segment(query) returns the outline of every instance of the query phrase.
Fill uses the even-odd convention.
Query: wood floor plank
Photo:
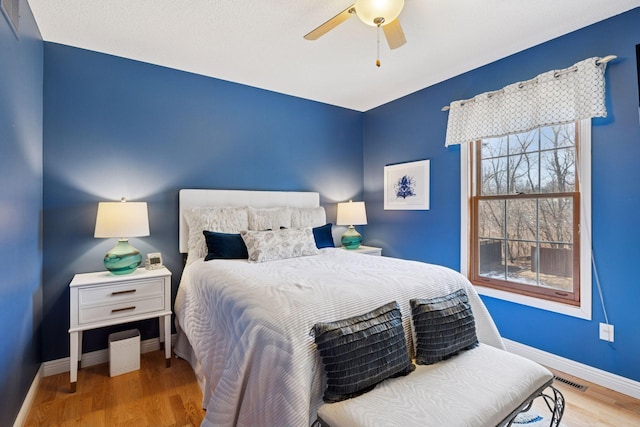
[[[189,419],[182,400],[180,396],[176,394],[169,396],[169,402],[176,426],[181,426],[188,425]]]

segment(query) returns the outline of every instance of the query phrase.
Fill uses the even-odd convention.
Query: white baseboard
[[[22,427],[29,413],[42,377],[49,376],[70,371],[70,357],[45,362],[41,364],[33,380],[29,390],[23,402],[20,410],[12,427]],[[109,362],[109,353],[108,349],[101,350],[82,354],[81,368]],[[160,342],[159,338],[153,338],[147,340],[141,341],[141,353],[156,351],[160,349]],[[173,334],[170,342],[175,343],[177,335]]]
[[[590,382],[610,389],[635,398],[640,400],[640,382],[636,381],[568,359],[513,341],[507,339],[503,339],[508,351],[520,355],[550,368],[555,369]]]
[[[43,363],[43,376],[49,376],[70,371],[70,357],[54,360]],[[99,364],[106,363],[109,361],[109,353],[108,349],[105,349],[86,353],[82,353],[81,368],[92,366]],[[147,340],[141,341],[141,353],[145,353],[160,350],[160,343],[159,338],[153,338]],[[172,337],[172,343],[175,342],[177,335],[173,334]]]
[[[26,421],[29,411],[34,400],[42,377],[43,377],[43,368],[42,364],[41,364],[28,391],[27,395],[26,395],[20,410],[14,422],[13,427],[22,427]]]

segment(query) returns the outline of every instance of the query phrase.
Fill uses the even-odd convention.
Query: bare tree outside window
[[[579,304],[579,215],[580,195],[576,177],[578,138],[577,125],[573,123],[536,129],[522,133],[478,141],[474,153],[474,195],[472,199],[472,271],[471,278],[475,283],[572,304]]]

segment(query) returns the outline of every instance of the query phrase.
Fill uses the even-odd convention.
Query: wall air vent
[[[583,392],[586,391],[588,387],[584,385],[574,382],[565,378],[554,375],[554,380],[562,383]]]
[[[14,33],[15,37],[18,38],[19,11],[19,4],[20,0],[0,0],[0,8],[2,12],[7,20]]]

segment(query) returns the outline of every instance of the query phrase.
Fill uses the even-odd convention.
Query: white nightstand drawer
[[[161,279],[153,279],[144,281],[138,281],[134,283],[126,283],[114,285],[97,286],[79,289],[79,301],[80,307],[97,304],[108,304],[125,300],[130,300],[152,296],[162,296],[164,293],[164,281]]]
[[[108,320],[134,316],[151,312],[163,311],[165,303],[163,294],[158,296],[144,299],[131,299],[126,301],[122,301],[110,304],[87,307],[81,307],[79,310],[78,321],[80,325]]]

